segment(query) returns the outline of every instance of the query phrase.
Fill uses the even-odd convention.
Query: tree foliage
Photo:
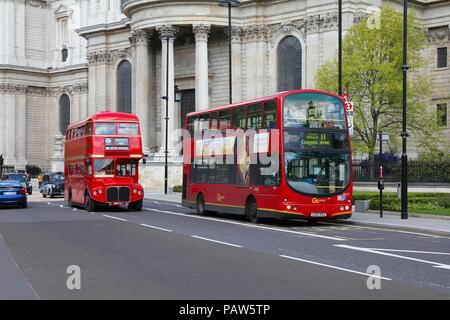
[[[401,140],[399,136],[402,130],[402,78],[403,52],[403,16],[389,6],[381,8],[378,25],[371,23],[364,19],[350,28],[343,40],[343,90],[349,94],[350,99],[354,104],[354,149],[359,153],[366,153],[372,159],[377,146],[377,132],[390,133],[390,145],[395,149]],[[415,138],[422,151],[435,149],[439,143],[440,129],[438,125],[436,113],[431,110],[427,98],[429,94],[430,83],[429,78],[424,68],[426,62],[422,56],[422,51],[426,45],[425,29],[416,18],[414,10],[410,10],[408,18],[408,63],[409,71],[407,93],[407,119],[408,133]],[[338,88],[337,58],[321,66],[316,77],[316,86],[321,89],[336,92]]]

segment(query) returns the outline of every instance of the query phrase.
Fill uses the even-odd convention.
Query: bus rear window
[[[119,123],[118,126],[118,134],[123,135],[137,135],[138,133],[138,124],[132,123]]]
[[[100,135],[114,135],[115,133],[115,127],[114,123],[95,123],[94,126],[95,130],[95,134]]]

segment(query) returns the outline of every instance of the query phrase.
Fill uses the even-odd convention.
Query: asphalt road
[[[280,221],[268,220],[256,226],[237,216],[198,217],[193,211],[172,203],[146,200],[143,211],[139,213],[118,209],[89,213],[80,208],[69,208],[63,199],[44,199],[38,194],[29,197],[29,209],[0,208],[0,299],[284,299],[450,299],[450,237],[382,228],[324,223],[313,225],[300,221]],[[67,283],[69,266],[79,266],[81,289],[68,290]]]

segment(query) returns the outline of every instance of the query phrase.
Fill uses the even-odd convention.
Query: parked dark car
[[[15,180],[7,180],[3,181],[0,181],[0,205],[16,205],[23,208],[27,208],[27,194],[26,190],[19,181]]]
[[[52,198],[58,195],[64,195],[64,177],[63,173],[59,172],[55,172],[51,173],[48,173],[43,175],[43,179],[41,187],[41,192],[44,198],[48,196]]]
[[[8,173],[3,175],[2,180],[9,180],[18,181],[23,185],[21,186],[25,187],[28,194],[31,195],[33,190],[31,182],[28,177],[27,174],[19,172],[15,172],[11,173]]]

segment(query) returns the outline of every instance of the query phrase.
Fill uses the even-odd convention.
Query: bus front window
[[[118,134],[121,135],[137,135],[138,133],[138,124],[132,123],[119,123],[118,126]]]
[[[284,128],[314,128],[337,129],[346,129],[346,124],[344,110],[341,102],[337,97],[316,93],[297,93],[289,95],[285,98],[283,112]]]
[[[94,162],[94,168],[95,176],[114,176],[114,160],[112,159],[95,159]]]
[[[349,159],[349,154],[345,152],[324,153],[312,152],[306,152],[290,151],[285,153],[286,178],[289,185],[298,192],[311,195],[321,195],[325,196],[335,194],[345,189],[348,185],[350,176]]]
[[[128,177],[130,176],[132,177],[136,175],[136,173],[137,161],[133,160],[129,160],[123,161],[118,160],[116,166],[116,176]]]

